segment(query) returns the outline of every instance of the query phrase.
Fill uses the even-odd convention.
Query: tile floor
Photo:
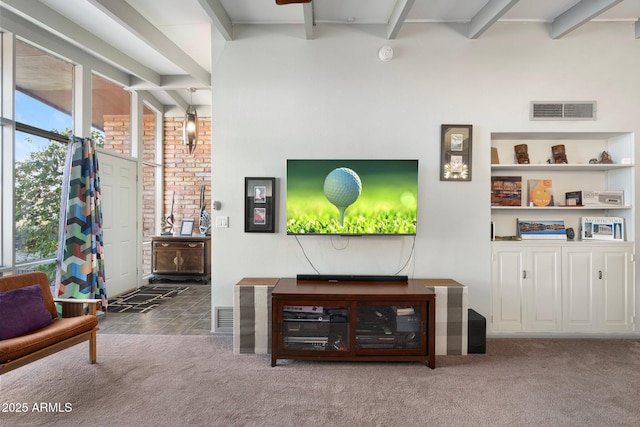
[[[209,284],[205,285],[198,282],[191,283],[187,282],[173,282],[167,281],[158,283],[164,286],[189,286],[188,290],[146,313],[107,313],[99,316],[99,334],[146,334],[169,335],[209,335],[211,331],[211,289]]]

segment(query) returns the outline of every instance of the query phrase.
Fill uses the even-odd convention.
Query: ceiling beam
[[[390,40],[395,39],[405,21],[405,20],[415,1],[416,0],[397,0],[394,7],[389,20],[387,24],[387,38]]]
[[[160,83],[156,85],[151,84],[141,79],[134,77],[130,78],[130,83],[127,89],[134,90],[144,90],[148,91],[162,89],[166,90],[191,88],[198,89],[210,89],[212,86],[204,84],[193,77],[188,75],[162,75],[161,78]]]
[[[303,4],[303,10],[304,22],[306,38],[307,40],[311,40],[314,38],[313,29],[314,24],[313,3],[309,2]]]
[[[229,41],[233,41],[232,30],[233,27],[231,19],[223,6],[219,0],[197,0],[206,13],[208,17],[225,40]]]
[[[174,64],[203,83],[211,84],[211,76],[209,72],[202,67],[142,15],[125,1],[119,2],[115,2],[108,0],[88,0],[121,25],[139,38]]]
[[[175,105],[182,109],[182,110],[186,111],[189,106],[189,104],[177,91],[173,90],[168,90],[164,92],[174,101]]]
[[[551,25],[551,36],[554,40],[560,38],[614,6],[623,1],[621,0],[581,0],[581,1],[554,19]]]
[[[470,21],[468,25],[468,37],[471,39],[477,39],[489,28],[496,22],[520,0],[490,0]]]
[[[5,10],[10,11],[26,20],[84,51],[118,68],[134,75],[152,84],[160,84],[161,78],[159,74],[113,47],[91,33],[42,3],[38,2],[19,0],[2,0],[0,3]],[[8,17],[8,13],[4,13],[4,17]]]

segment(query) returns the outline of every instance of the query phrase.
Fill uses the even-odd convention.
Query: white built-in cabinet
[[[632,331],[634,311],[633,245],[592,245],[588,247],[571,245],[563,248],[562,258],[563,306],[563,329],[569,331]]]
[[[580,332],[603,333],[609,331],[633,331],[634,302],[633,245],[611,243],[595,244],[584,244],[575,242],[553,243],[535,242],[531,243],[493,242],[492,249],[492,330],[498,332]]]
[[[496,333],[557,333],[562,334],[589,333],[600,334],[634,331],[635,302],[634,285],[634,193],[635,167],[633,163],[633,133],[492,133],[492,146],[498,154],[500,164],[492,164],[492,176],[521,176],[523,185],[521,206],[491,206],[492,231],[497,236],[517,236],[517,218],[532,219],[563,219],[566,227],[575,229],[576,240],[504,240],[492,242],[492,306],[490,330]],[[625,241],[578,240],[580,219],[584,216],[613,216],[625,218]],[[564,193],[578,190],[624,190],[624,206],[590,207],[576,207],[556,206],[564,203]],[[528,179],[552,179],[556,204],[552,207],[528,207],[526,183]],[[568,164],[551,164],[546,161],[552,157],[551,146],[565,144]],[[530,164],[516,164],[513,146],[523,143],[528,145]],[[589,160],[599,157],[606,150],[613,158],[613,164],[590,164]]]

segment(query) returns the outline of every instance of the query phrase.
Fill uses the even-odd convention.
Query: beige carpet
[[[393,426],[541,426],[634,426],[640,424],[640,340],[601,340],[489,339],[486,355],[438,356],[435,371],[417,363],[347,363],[280,361],[277,367],[270,367],[270,357],[263,355],[233,355],[230,337],[194,336],[120,335],[101,334],[98,338],[98,365],[89,365],[87,345],[83,344],[0,377],[0,425],[90,426]],[[22,413],[6,412],[12,404],[26,404],[27,411]],[[36,412],[32,407],[44,402],[53,412]]]

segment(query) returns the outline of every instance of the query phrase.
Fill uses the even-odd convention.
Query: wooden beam
[[[471,39],[477,39],[489,28],[496,22],[520,0],[490,0],[471,20],[468,25],[468,37]]]
[[[115,2],[108,0],[88,0],[133,34],[135,35],[171,62],[203,83],[211,84],[211,74],[201,66],[193,59],[136,10],[126,2]]]
[[[186,111],[189,106],[189,103],[175,90],[166,90],[165,92],[174,102],[176,106],[185,111]]]
[[[554,19],[551,25],[551,36],[554,40],[560,38],[614,6],[623,0],[581,0],[581,1]]]
[[[132,74],[152,84],[160,84],[160,75],[146,66],[116,49],[101,39],[40,2],[17,0],[3,0],[1,5],[4,9],[0,15],[0,19],[16,20],[10,16],[15,13],[20,19],[27,20],[39,29],[43,29],[77,48],[109,63],[116,64],[119,69],[123,69]]]
[[[226,11],[226,10],[219,0],[198,0],[199,3],[204,10],[218,32],[222,35],[225,40],[229,41],[233,41],[232,30],[233,27],[231,19]]]
[[[390,40],[395,39],[405,21],[405,20],[415,1],[416,0],[397,0],[389,20],[387,24],[387,38]]]
[[[314,37],[313,31],[314,23],[313,5],[311,1],[303,4],[303,8],[304,22],[306,38],[308,40],[312,40]]]

